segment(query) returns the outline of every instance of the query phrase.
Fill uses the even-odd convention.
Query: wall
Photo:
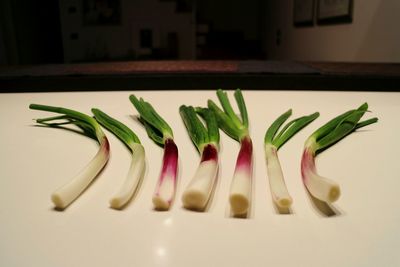
[[[159,40],[160,36],[164,36],[171,28],[177,30],[179,37],[179,59],[191,59],[195,57],[195,25],[192,14],[183,13],[179,14],[175,13],[175,1],[169,1],[165,2],[158,0],[121,0],[121,23],[117,25],[91,26],[83,26],[83,7],[82,0],[59,0],[64,49],[64,61],[68,62],[111,59],[119,60],[132,59],[136,56],[140,56],[138,32],[142,28],[152,27],[157,36],[154,37],[156,46],[162,44],[163,40]],[[72,14],[68,11],[71,6],[77,7],[77,11]],[[71,39],[71,33],[77,33],[79,38]],[[160,28],[153,28],[156,25],[161,25]]]
[[[51,0],[32,1],[30,0],[12,0],[13,15],[17,46],[18,50],[19,64],[34,64],[57,63],[61,63],[63,58],[62,43],[58,10],[59,10],[57,1]]]
[[[8,64],[8,60],[6,56],[6,48],[2,30],[0,27],[0,66],[2,65],[6,65]]]
[[[0,0],[0,64],[7,64],[11,65],[18,64],[36,64],[61,63],[63,58],[62,43],[57,1],[51,0],[34,1],[26,0]]]
[[[0,1],[0,65],[4,65],[13,64],[17,63],[17,52],[15,38],[14,29],[13,25],[11,4],[9,0],[7,1]]]
[[[315,61],[348,61],[371,62],[400,62],[400,17],[399,13],[400,9],[400,0],[364,0],[360,1],[354,0],[353,21],[351,24],[346,24],[323,26],[318,26],[297,28],[293,26],[293,0],[270,0],[267,6],[266,49],[267,58],[271,59]],[[279,30],[281,31],[281,43],[277,46],[276,39],[276,35]]]
[[[197,2],[197,10],[199,18],[201,22],[210,23],[215,31],[243,31],[245,40],[256,40],[260,39],[260,27],[261,23],[259,22],[261,7],[263,0],[249,0],[245,2],[238,0],[224,1],[202,0]]]

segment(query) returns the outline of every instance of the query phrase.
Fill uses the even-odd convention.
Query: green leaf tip
[[[357,123],[357,124],[355,128],[355,130],[366,126],[370,124],[376,123],[378,122],[378,118],[376,117],[370,119]]]
[[[247,110],[244,99],[242,93],[240,89],[237,89],[234,94],[235,99],[239,108],[243,124],[247,129],[249,125]]]
[[[241,119],[236,115],[229,101],[227,93],[221,89],[217,89],[217,94],[219,101],[222,107],[222,109],[217,106],[212,100],[208,100],[208,108],[213,111],[217,121],[219,127],[227,134],[235,140],[240,141],[243,137],[248,135],[248,124],[249,124],[247,111],[245,103],[240,89],[237,89],[234,94],[240,113]]]
[[[279,116],[271,125],[267,130],[265,135],[264,142],[267,143],[272,143],[274,138],[276,134],[279,129],[283,124],[292,114],[292,109],[289,109],[289,110]]]
[[[95,108],[91,108],[93,109],[91,110],[94,115],[96,120],[103,126],[110,131],[120,139],[124,144],[130,148],[133,143],[140,143],[140,141],[136,134],[124,124],[121,122],[111,117],[104,112],[99,109]]]
[[[197,107],[196,106],[195,110],[198,115],[203,118],[203,119],[206,123],[206,125],[208,132],[208,141],[213,143],[217,145],[218,147],[220,139],[219,130],[217,120],[213,111],[212,112],[209,108]]]
[[[85,114],[68,108],[52,106],[39,104],[30,104],[29,107],[31,109],[45,111],[57,113],[66,115],[71,118],[78,120],[83,121],[91,125],[95,128],[99,128],[99,126],[95,120],[91,117]]]
[[[182,105],[179,109],[182,118],[191,139],[199,151],[204,143],[206,143],[208,140],[207,132],[204,126],[200,121],[196,114],[195,110],[192,106],[188,106]]]
[[[277,118],[268,129],[265,136],[264,140],[265,144],[269,143],[274,145],[278,149],[297,133],[313,121],[319,116],[318,112],[305,116],[299,117],[289,122],[283,127],[278,134],[278,131],[284,123],[292,114],[292,109],[290,109],[284,113]]]
[[[134,106],[140,115],[140,120],[146,129],[149,137],[159,145],[163,145],[166,139],[173,139],[173,131],[167,123],[155,110],[151,104],[147,102],[142,98],[138,99],[135,95],[130,95],[129,98],[131,102]],[[159,142],[161,138],[162,142]]]
[[[223,109],[228,116],[232,121],[238,128],[242,127],[242,123],[241,122],[235,113],[230,103],[227,93],[220,89],[217,91],[217,95],[221,104]]]
[[[52,106],[39,104],[30,104],[29,107],[31,109],[52,112],[62,114],[64,115],[59,116],[55,116],[41,119],[37,119],[36,122],[47,126],[54,127],[69,124],[74,124],[83,130],[87,135],[92,137],[93,135],[100,141],[101,138],[105,136],[103,131],[102,131],[100,126],[94,118],[85,114],[68,108]],[[56,120],[64,120],[64,122],[58,122],[50,123]]]
[[[196,108],[189,106],[182,105],[179,109],[180,114],[192,141],[200,153],[205,144],[212,143],[218,145],[219,138],[217,124],[215,118],[213,114],[210,110],[201,108]],[[198,116],[202,117],[207,125],[205,126]]]
[[[350,110],[332,119],[325,124],[313,133],[310,137],[316,139],[316,145],[315,152],[322,151],[334,144],[353,132],[357,129],[361,128],[373,123],[375,123],[379,120],[377,118],[373,118],[362,122],[359,122],[365,113],[368,112],[368,103],[364,103],[355,110]]]

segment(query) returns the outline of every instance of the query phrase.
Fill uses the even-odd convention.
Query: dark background
[[[123,60],[172,59],[264,59],[265,55],[262,48],[263,22],[265,18],[265,1],[258,0],[236,1],[218,1],[206,0],[202,1],[180,0],[173,1],[169,0],[157,0],[161,2],[172,2],[175,6],[175,12],[177,16],[184,13],[192,13],[195,19],[195,23],[205,25],[208,29],[204,39],[207,43],[196,46],[197,55],[192,58],[182,58],[174,49],[174,34],[169,34],[169,53],[162,53],[163,48],[154,48],[151,54],[145,57],[140,57],[136,55],[127,53],[120,56],[107,55],[102,57],[90,56],[85,56],[75,60],[65,60],[62,33],[62,23],[69,23],[69,21],[62,21],[60,8],[67,9],[67,13],[72,15],[79,12],[86,13],[89,1],[71,1],[68,7],[67,1],[43,0],[39,1],[21,0],[0,0],[0,20],[1,32],[0,41],[3,41],[0,49],[3,65],[60,63],[69,62],[119,61]],[[127,10],[126,1],[116,0],[101,0],[96,2],[114,8],[119,14],[110,19],[99,18],[97,23],[80,16],[73,23],[80,24],[81,28],[85,29],[95,28],[96,31],[101,31],[101,27],[116,27],[124,21],[123,9]],[[69,34],[71,40],[85,38],[81,32]],[[151,37],[144,30],[142,44],[151,41]],[[144,8],[143,12],[149,12],[149,18],[154,10]],[[157,27],[153,27],[152,32],[157,31]],[[160,24],[164,23],[160,19]]]

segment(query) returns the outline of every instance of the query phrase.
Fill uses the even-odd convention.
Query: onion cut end
[[[205,207],[207,203],[208,197],[205,193],[206,192],[198,190],[192,189],[190,189],[185,191],[182,197],[182,200],[184,208],[194,210],[204,210]]]
[[[54,204],[56,209],[61,209],[61,210],[65,209],[68,205],[64,202],[59,194],[55,193],[51,195],[51,199],[53,203]]]
[[[154,209],[161,211],[165,211],[169,210],[170,206],[170,201],[168,201],[157,195],[153,196],[152,200],[154,207]]]
[[[327,202],[331,203],[337,201],[339,198],[341,194],[341,191],[339,186],[335,185],[333,186],[332,186],[330,190],[329,190]]]
[[[293,202],[292,198],[288,197],[290,198],[283,198],[275,200],[276,205],[277,205],[281,208],[290,208]]]
[[[111,200],[110,198],[109,205],[110,203],[110,208],[112,208],[118,210],[123,209],[121,208],[125,205],[123,204],[122,203],[122,202],[120,198],[112,198]]]
[[[234,216],[238,216],[247,214],[249,207],[249,201],[248,196],[240,194],[231,194],[229,199],[231,208],[231,210]]]

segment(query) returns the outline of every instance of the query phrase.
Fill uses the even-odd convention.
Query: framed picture
[[[121,18],[121,9],[120,0],[83,0],[83,25],[88,26],[93,26],[100,25],[98,26],[109,25],[116,25],[120,24]]]
[[[353,0],[318,0],[317,11],[317,24],[329,24],[348,23],[352,23]]]
[[[293,11],[293,18],[294,26],[298,27],[307,26],[312,26],[314,21],[314,0],[294,0]]]

